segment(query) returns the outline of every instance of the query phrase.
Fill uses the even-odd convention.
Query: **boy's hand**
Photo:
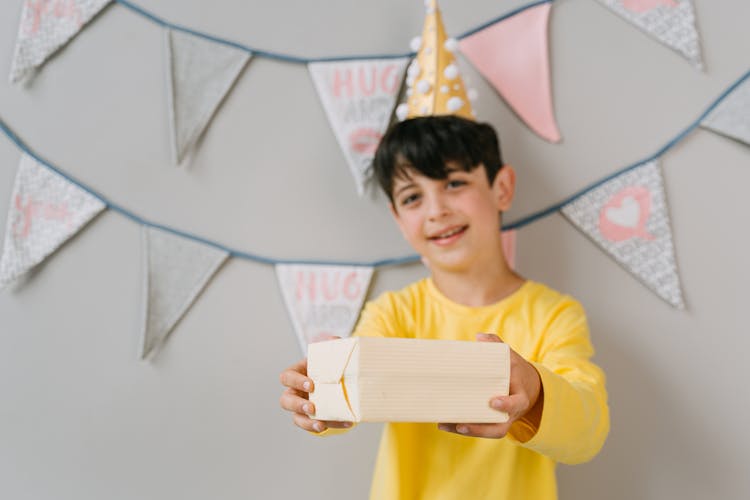
[[[314,391],[313,380],[307,377],[307,359],[305,358],[283,371],[280,376],[280,381],[286,388],[280,399],[280,404],[283,409],[292,412],[292,419],[295,425],[310,432],[319,433],[329,428],[347,428],[353,425],[349,422],[322,421],[313,419],[315,411],[314,404],[309,401],[309,393]]]
[[[509,396],[494,396],[489,402],[490,406],[496,410],[508,413],[509,417],[508,422],[502,423],[454,424],[442,423],[437,426],[441,430],[457,433],[468,436],[490,438],[501,438],[505,436],[514,422],[523,417],[530,421],[536,429],[540,425],[543,397],[540,377],[534,366],[510,348],[510,360],[511,364],[510,373]],[[479,333],[477,337],[477,341],[490,342],[503,342],[496,335]]]

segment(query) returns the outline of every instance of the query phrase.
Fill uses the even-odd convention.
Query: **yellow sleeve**
[[[590,360],[594,353],[583,308],[575,301],[569,299],[552,313],[538,360],[531,360],[540,375],[543,391],[543,407],[541,421],[538,429],[533,429],[528,422],[518,421],[512,426],[510,434],[527,448],[547,456],[558,462],[572,464],[588,461],[596,455],[603,445],[609,432],[610,423],[604,372]]]

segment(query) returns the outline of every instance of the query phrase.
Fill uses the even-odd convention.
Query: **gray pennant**
[[[703,70],[703,65],[694,9],[692,0],[597,0],[602,4],[662,43],[678,52],[699,70]]]
[[[701,123],[702,127],[709,129],[726,136],[750,145],[750,77],[749,77],[723,99],[708,115]]]
[[[609,181],[577,198],[563,207],[560,212],[576,227],[603,249],[619,263],[663,299],[676,308],[683,309],[684,305],[675,259],[673,242],[661,172],[657,160],[652,160]]]
[[[59,0],[55,1],[45,0],[24,0],[16,44],[10,74],[10,82],[14,83],[31,77],[36,68],[40,66],[54,53],[69,41],[98,13],[112,0]]]
[[[195,146],[223,100],[250,59],[251,54],[244,50],[178,31],[166,30],[169,62],[169,79],[168,94],[172,135],[172,149],[176,164],[182,164],[186,156]]]
[[[171,330],[191,306],[212,277],[229,257],[228,252],[159,229],[144,227],[143,232],[146,261],[144,278],[145,292],[145,317],[141,355],[143,359],[157,352],[162,346]]]
[[[23,153],[16,177],[8,215],[3,253],[0,259],[0,289],[15,280],[43,261],[82,228],[106,207],[102,201],[27,155]]]

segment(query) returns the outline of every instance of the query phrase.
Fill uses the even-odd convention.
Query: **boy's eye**
[[[447,186],[450,188],[456,188],[461,186],[466,185],[466,181],[458,179],[453,179],[448,181]]]
[[[402,206],[408,205],[413,203],[419,199],[419,195],[415,193],[414,194],[410,194],[402,198],[400,202]]]

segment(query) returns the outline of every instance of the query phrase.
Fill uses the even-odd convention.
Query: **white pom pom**
[[[474,88],[470,88],[467,92],[467,97],[468,95],[469,100],[473,101],[477,100],[478,96],[478,92]]]
[[[431,89],[431,85],[429,81],[425,80],[421,80],[417,83],[416,87],[419,92],[423,94],[424,94],[428,93]]]
[[[449,88],[447,85],[442,85],[440,88],[441,93],[448,93],[450,89]]]
[[[407,71],[407,75],[416,77],[420,72],[421,68],[417,59],[413,59],[409,66],[408,67]]]
[[[421,36],[415,36],[410,42],[410,47],[412,51],[417,52],[421,48],[422,42]]]
[[[445,49],[451,52],[455,52],[458,50],[459,46],[458,41],[454,38],[449,38],[445,41],[444,45]]]
[[[413,94],[413,90],[412,88],[408,88],[406,91],[406,95],[407,97],[411,97]]]
[[[463,107],[464,103],[464,102],[461,98],[457,97],[451,97],[447,102],[447,108],[449,112],[453,112],[457,111]]]
[[[408,113],[408,104],[404,103],[402,103],[397,106],[396,111],[396,115],[399,121],[402,121],[407,117]]]
[[[422,107],[421,111],[422,115],[427,115],[429,112],[429,107],[425,105],[425,106]]]
[[[430,55],[431,54],[433,50],[432,47],[428,46],[426,48],[425,46],[424,52],[426,55]]]
[[[412,87],[414,84],[416,79],[414,75],[409,75],[408,77],[407,75],[406,82],[407,86]]]
[[[458,76],[459,72],[458,67],[454,64],[449,64],[444,70],[444,75],[447,79],[452,80],[456,78]]]
[[[431,15],[434,14],[435,10],[434,7],[430,6],[426,8],[426,13],[427,15]]]

